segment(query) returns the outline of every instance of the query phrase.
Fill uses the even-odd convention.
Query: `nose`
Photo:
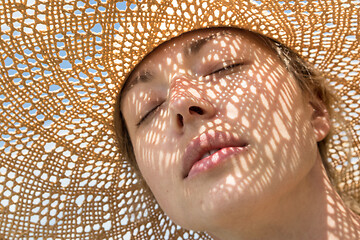
[[[215,115],[215,108],[211,102],[205,98],[207,97],[202,95],[197,86],[191,83],[188,78],[184,77],[178,77],[171,82],[170,93],[170,99],[169,103],[171,122],[171,126],[177,130],[177,131],[182,132],[185,126],[199,120],[209,119]]]

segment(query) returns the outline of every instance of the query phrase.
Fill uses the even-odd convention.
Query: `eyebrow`
[[[124,85],[121,91],[121,94],[124,95],[132,88],[137,84],[139,83],[143,83],[151,81],[153,77],[153,75],[151,72],[147,71],[143,71],[138,74],[135,77],[131,76],[133,74],[130,74],[129,78],[126,80],[125,81]]]
[[[205,45],[209,42],[217,38],[228,34],[225,32],[219,32],[210,35],[206,37],[195,40],[194,40],[188,44],[187,45],[184,49],[184,55],[187,57],[192,56],[198,54],[203,47]]]
[[[230,35],[230,33],[225,31],[221,31],[221,32],[214,33],[210,35],[203,38],[197,39],[192,41],[185,46],[183,50],[184,55],[187,57],[193,56],[199,53],[200,51],[206,44],[215,39],[223,36]],[[125,79],[125,83],[121,92],[122,95],[124,95],[137,84],[140,83],[149,82],[153,79],[153,75],[152,73],[148,71],[143,71],[145,72],[140,72],[137,76],[133,77],[131,76],[132,74],[131,73],[126,81]]]

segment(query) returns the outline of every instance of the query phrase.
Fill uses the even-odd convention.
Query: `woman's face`
[[[236,30],[213,29],[187,33],[162,45],[143,60],[127,81],[130,81],[123,93],[121,107],[132,143],[138,165],[143,176],[163,210],[178,224],[196,230],[205,230],[209,226],[225,225],[232,215],[246,219],[291,191],[310,172],[318,153],[316,142],[324,137],[313,126],[313,108],[298,86],[294,79],[275,54],[265,44],[252,34],[244,31]]]

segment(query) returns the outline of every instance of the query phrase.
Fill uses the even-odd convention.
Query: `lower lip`
[[[209,156],[198,161],[192,166],[188,174],[187,178],[191,178],[200,173],[216,167],[226,160],[231,156],[235,154],[241,153],[247,150],[247,146],[243,147],[231,147],[223,148]]]

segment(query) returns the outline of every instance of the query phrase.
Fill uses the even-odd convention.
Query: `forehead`
[[[187,56],[198,52],[204,44],[209,43],[218,44],[222,47],[226,47],[226,45],[220,45],[223,44],[229,44],[237,42],[241,42],[241,40],[252,38],[255,39],[255,35],[248,31],[240,29],[232,28],[211,28],[209,29],[203,29],[187,32],[164,43],[160,45],[156,48],[150,53],[140,62],[134,70],[135,71],[148,63],[152,63],[154,58],[167,55],[172,57],[176,57],[175,53]]]

